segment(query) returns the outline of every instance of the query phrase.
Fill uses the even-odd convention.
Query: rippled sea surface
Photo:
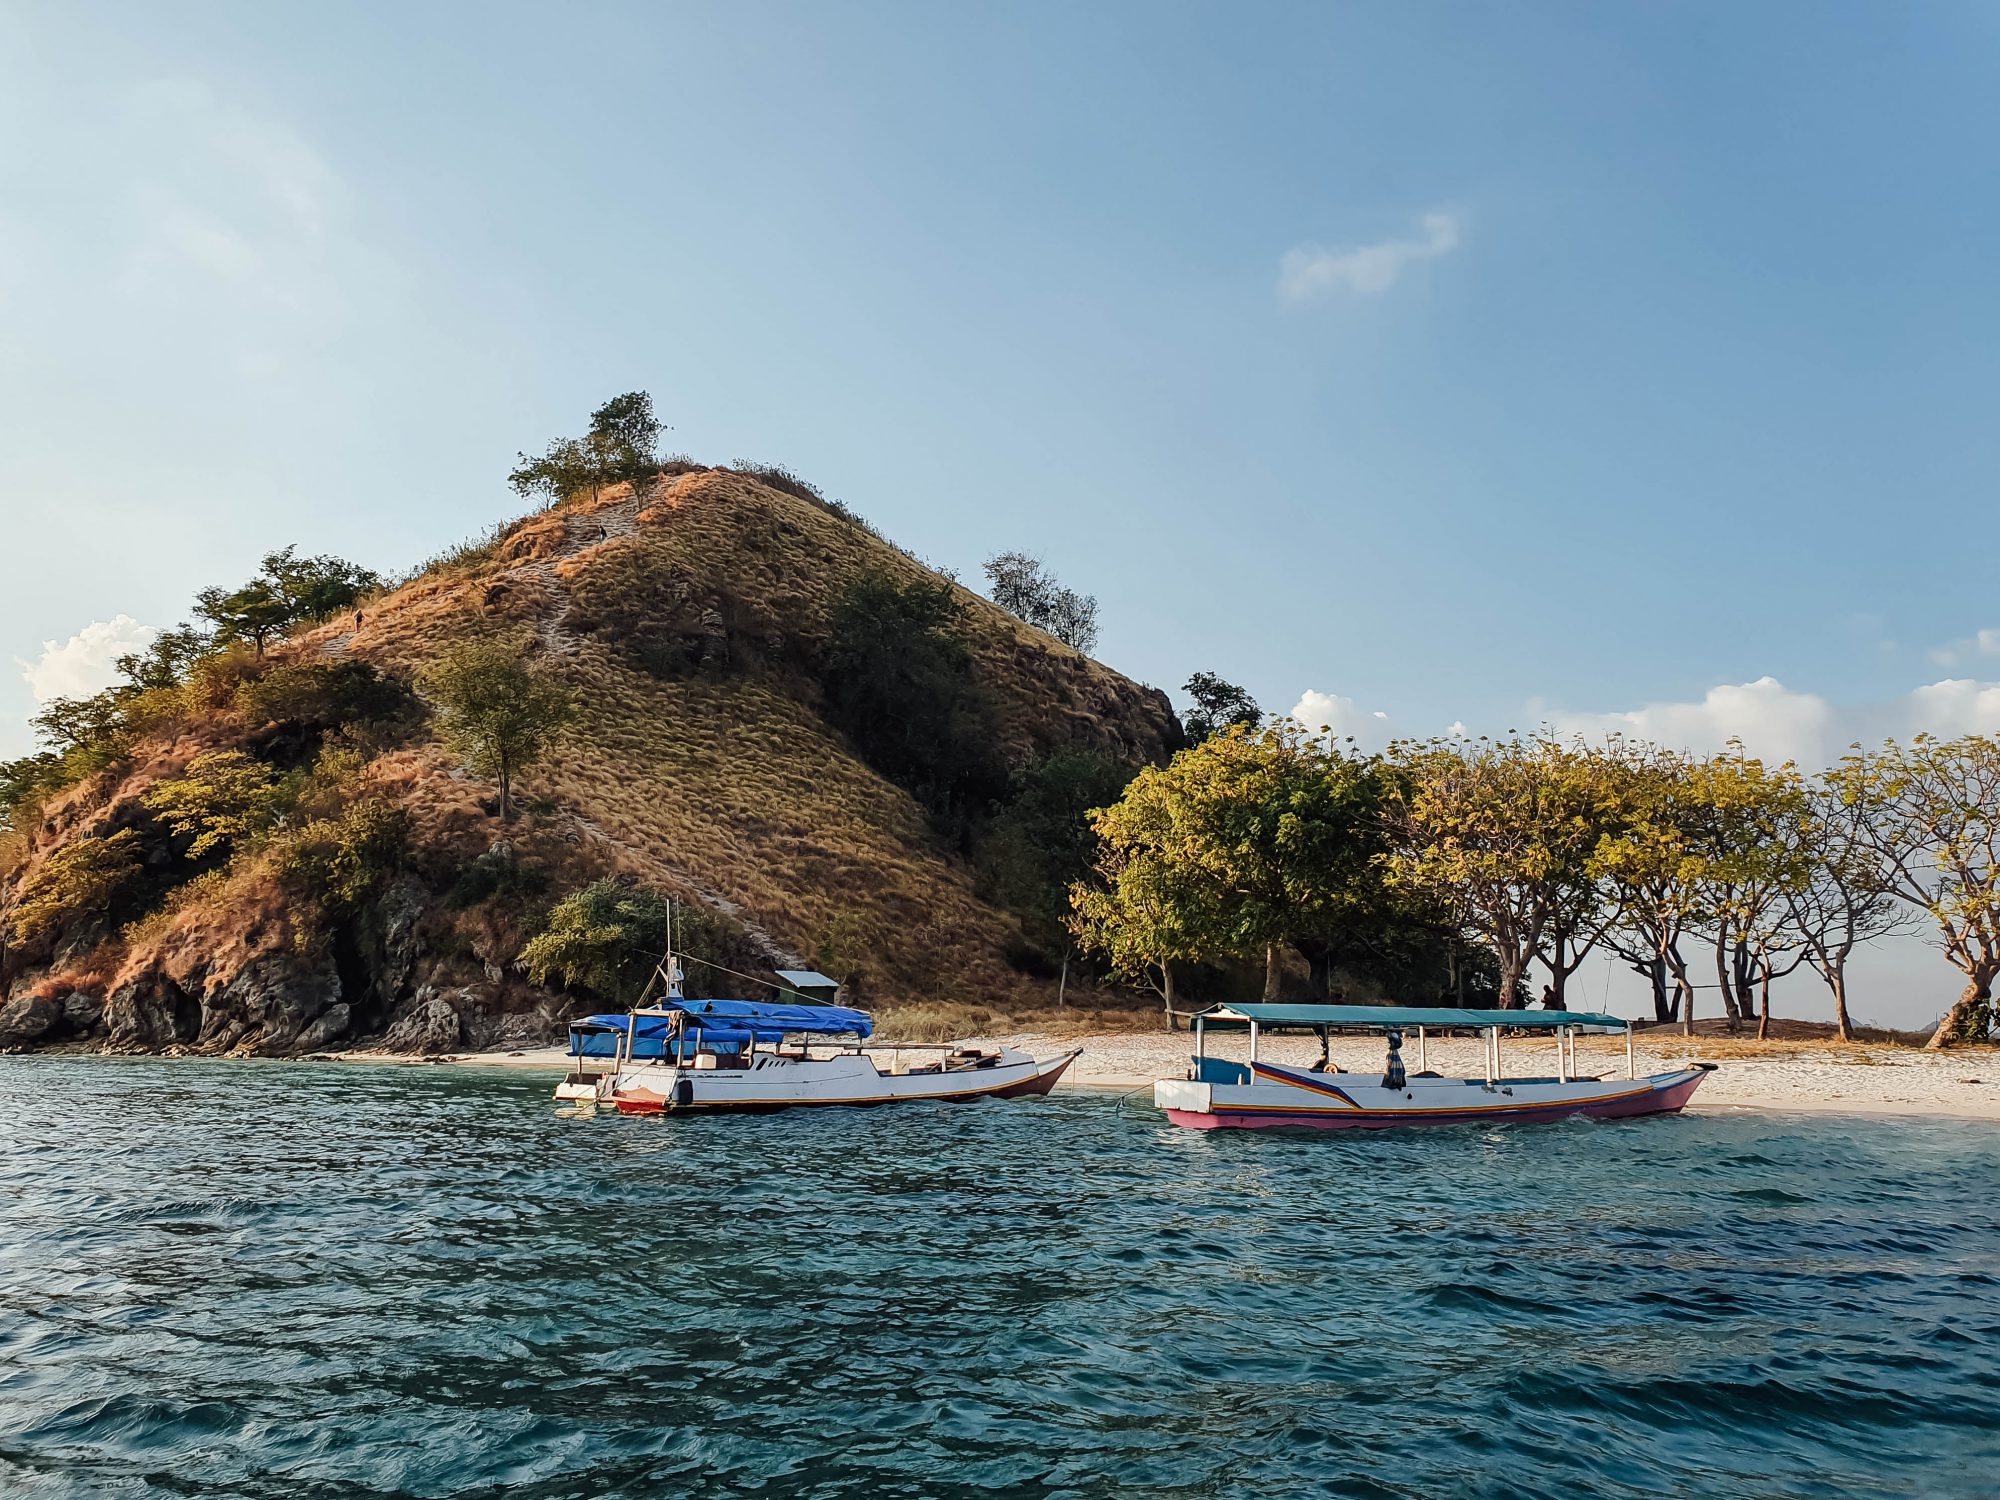
[[[1719,1114],[1627,1122],[1310,1137],[1174,1130],[1142,1102],[1079,1094],[1035,1102],[665,1121],[559,1113],[547,1077],[501,1070],[0,1058],[0,1494],[267,1496],[1665,1496],[1990,1495],[2000,1492],[2000,1129],[1979,1124]]]

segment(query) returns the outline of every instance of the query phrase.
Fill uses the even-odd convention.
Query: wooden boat
[[[804,1106],[871,1105],[922,1100],[961,1102],[985,1098],[1015,1098],[1047,1094],[1080,1052],[1042,1061],[1007,1046],[989,1050],[954,1044],[865,1044],[874,1027],[867,1013],[838,1006],[771,1004],[739,1000],[692,1000],[674,996],[622,1016],[594,1016],[571,1024],[571,1050],[578,1064],[557,1088],[557,1098],[606,1104],[627,1115],[773,1110]]]
[[[1500,1122],[1539,1122],[1574,1116],[1613,1118],[1680,1111],[1714,1064],[1702,1063],[1641,1078],[1635,1073],[1631,1023],[1608,1015],[1578,1012],[1320,1005],[1244,1005],[1212,1007],[1194,1017],[1196,1050],[1186,1077],[1155,1082],[1155,1102],[1174,1124],[1194,1128],[1373,1128]],[[1483,1078],[1444,1077],[1427,1069],[1427,1039],[1432,1030],[1477,1030],[1486,1044]],[[1324,1040],[1335,1029],[1384,1034],[1388,1049],[1382,1076],[1345,1073],[1327,1063]],[[1549,1033],[1557,1043],[1554,1074],[1506,1075],[1501,1068],[1501,1032],[1516,1029]],[[1273,1030],[1316,1031],[1323,1038],[1322,1061],[1309,1069],[1277,1065],[1258,1059],[1260,1035]],[[1575,1035],[1619,1032],[1626,1038],[1625,1078],[1581,1075],[1576,1064]],[[1206,1055],[1210,1024],[1247,1026],[1249,1061],[1240,1063]],[[1417,1035],[1417,1069],[1407,1072],[1401,1057],[1402,1037],[1410,1031]]]

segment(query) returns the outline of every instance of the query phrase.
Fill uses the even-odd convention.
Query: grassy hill
[[[938,575],[782,474],[671,464],[656,477],[536,513],[257,657],[243,648],[202,663],[182,686],[141,699],[106,763],[36,806],[0,879],[0,926],[16,935],[1,959],[0,1046],[61,1044],[288,1053],[370,1040],[416,1048],[542,1039],[576,1008],[620,998],[532,986],[516,960],[553,901],[606,876],[687,902],[711,958],[751,973],[796,963],[830,967],[871,1007],[959,1001],[1012,1010],[1035,1007],[1048,988],[1014,918],[987,893],[968,836],[869,765],[826,712],[824,668],[838,600],[864,576],[943,586]],[[1018,769],[1058,750],[1087,749],[1128,765],[1163,758],[1181,737],[1169,702],[953,584],[956,620],[1002,763]],[[399,691],[457,641],[504,638],[572,691],[579,713],[565,739],[518,783],[527,812],[503,830],[491,786],[462,770],[413,699],[356,727],[322,703],[341,663],[363,663]],[[220,752],[300,786],[286,832],[243,839],[225,856],[194,858],[153,806],[160,788]],[[350,869],[356,807],[377,808],[408,847],[359,893]],[[24,925],[51,889],[72,890],[72,908]]]

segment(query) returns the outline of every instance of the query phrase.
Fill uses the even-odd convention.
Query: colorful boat
[[[670,998],[620,1016],[594,1016],[572,1023],[570,1052],[577,1064],[557,1089],[557,1098],[608,1105],[627,1115],[776,1110],[802,1106],[869,1105],[926,1100],[953,1102],[1046,1095],[1080,1052],[1042,1061],[1009,1047],[986,1049],[957,1044],[866,1044],[874,1024],[865,1012],[837,1006]]]
[[[1371,1128],[1499,1122],[1540,1122],[1575,1116],[1610,1118],[1673,1112],[1682,1109],[1714,1064],[1700,1063],[1643,1078],[1636,1074],[1631,1023],[1613,1016],[1583,1012],[1320,1005],[1245,1004],[1213,1007],[1194,1017],[1195,1051],[1187,1077],[1155,1083],[1155,1102],[1175,1125],[1197,1128]],[[1483,1078],[1442,1077],[1427,1067],[1427,1045],[1432,1031],[1478,1031],[1485,1045]],[[1335,1029],[1383,1034],[1387,1044],[1382,1076],[1345,1073],[1330,1063],[1325,1040]],[[1551,1034],[1557,1046],[1554,1074],[1507,1076],[1501,1066],[1501,1033],[1522,1030]],[[1275,1030],[1316,1032],[1322,1037],[1322,1060],[1308,1068],[1276,1065],[1258,1058],[1260,1035]],[[1620,1032],[1625,1036],[1625,1078],[1585,1075],[1577,1069],[1575,1036]],[[1207,1055],[1207,1039],[1212,1025],[1248,1027],[1248,1061],[1240,1063]],[[1407,1071],[1401,1055],[1402,1037],[1413,1032],[1417,1043],[1416,1071]]]

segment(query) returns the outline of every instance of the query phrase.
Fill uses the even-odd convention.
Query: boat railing
[[[1557,1044],[1557,1080],[1564,1084],[1580,1080],[1575,1041],[1578,1033],[1607,1034],[1612,1027],[1583,1021],[1573,1025],[1547,1016],[1475,1026],[1471,1015],[1449,1020],[1450,1012],[1430,1013],[1445,1023],[1436,1028],[1445,1034],[1476,1030],[1482,1038],[1486,1086],[1517,1081],[1504,1078],[1501,1059],[1501,1031],[1510,1027],[1529,1027],[1551,1031]],[[1303,1030],[1327,1036],[1336,1031],[1366,1034],[1414,1030],[1417,1043],[1417,1076],[1430,1074],[1427,1052],[1430,1026],[1418,1021],[1406,1026],[1398,1022],[1343,1018],[1322,1023],[1286,1017],[1280,1029]],[[1207,1012],[1195,1014],[1193,1028],[1196,1047],[1190,1077],[1205,1082]],[[1255,1015],[1234,1014],[1221,1019],[1247,1021],[1250,1065],[1258,1063],[1261,1034],[1265,1028]],[[1637,1079],[1633,1024],[1625,1019],[1622,1030],[1628,1079]],[[1523,1018],[1538,1014],[1523,1011]],[[1312,1007],[1296,1007],[1300,1013]]]

